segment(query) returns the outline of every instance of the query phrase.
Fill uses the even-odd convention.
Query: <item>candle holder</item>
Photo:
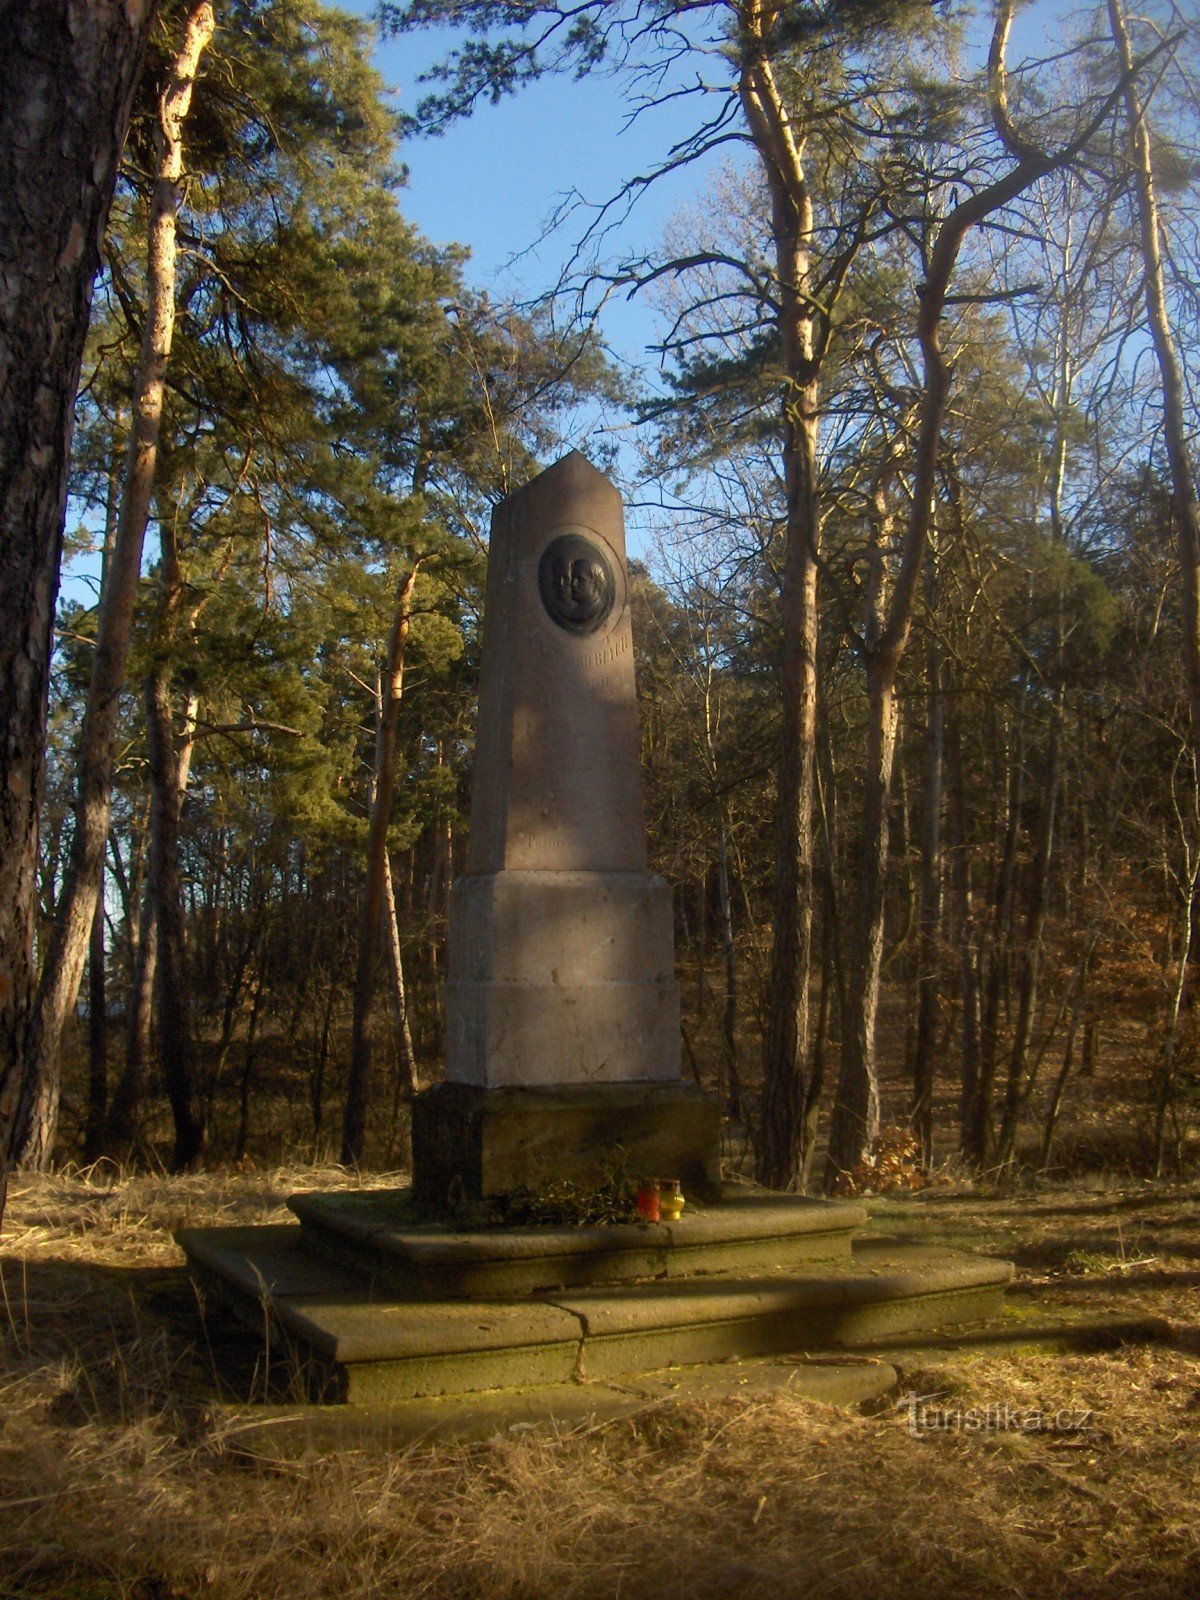
[[[640,1220],[645,1223],[658,1223],[660,1216],[660,1187],[659,1180],[655,1178],[644,1178],[639,1183],[636,1202]]]
[[[676,1222],[680,1219],[685,1203],[685,1198],[682,1192],[680,1179],[660,1180],[658,1206],[660,1219],[665,1222]]]

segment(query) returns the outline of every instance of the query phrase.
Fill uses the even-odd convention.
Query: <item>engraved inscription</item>
[[[525,832],[518,832],[517,843],[521,849],[539,858],[565,851],[568,847],[568,840],[562,832],[554,832],[542,834]]]
[[[629,633],[620,633],[612,643],[597,651],[588,654],[583,658],[586,666],[602,666],[612,663],[629,651]]]
[[[559,627],[578,636],[596,632],[611,614],[615,600],[616,586],[611,566],[605,553],[598,545],[578,534],[564,534],[551,541],[541,556],[538,567],[538,588],[546,612]]]

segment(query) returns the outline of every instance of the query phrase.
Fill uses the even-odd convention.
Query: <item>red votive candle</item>
[[[639,1185],[636,1202],[639,1215],[642,1221],[649,1223],[659,1222],[659,1181],[655,1179],[642,1179]]]

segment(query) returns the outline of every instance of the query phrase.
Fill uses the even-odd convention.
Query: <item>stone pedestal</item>
[[[717,1112],[681,1082],[678,984],[675,979],[670,889],[647,868],[638,730],[621,501],[613,486],[578,453],[572,453],[499,505],[493,516],[483,634],[480,698],[467,872],[455,882],[450,905],[446,1083],[420,1099],[414,1115],[414,1181],[424,1200],[441,1201],[455,1175],[471,1196],[596,1172],[587,1140],[608,1159],[619,1145],[640,1170],[706,1182],[717,1170]],[[648,1135],[658,1118],[663,1132],[658,1144]]]
[[[690,1084],[613,1084],[533,1088],[493,1088],[444,1081],[417,1097],[413,1111],[414,1199],[428,1213],[462,1200],[475,1201],[521,1189],[539,1190],[564,1179],[582,1188],[597,1187],[619,1164],[632,1175],[679,1176],[688,1195],[711,1194],[719,1182],[719,1113],[715,1097]]]

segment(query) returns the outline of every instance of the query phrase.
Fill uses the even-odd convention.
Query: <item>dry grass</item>
[[[290,1190],[335,1180],[309,1170],[224,1178],[50,1177],[15,1186],[4,1239],[0,1374],[0,1595],[85,1600],[357,1600],[413,1597],[715,1600],[815,1596],[1183,1597],[1200,1594],[1200,1247],[1195,1193],[1050,1191],[1026,1200],[947,1197],[880,1205],[880,1223],[902,1231],[919,1220],[963,1241],[981,1237],[1027,1261],[1030,1293],[1168,1315],[1180,1328],[1175,1346],[1067,1358],[1033,1354],[937,1359],[904,1374],[903,1388],[950,1391],[964,1402],[1094,1411],[1097,1430],[1087,1435],[946,1434],[912,1438],[899,1411],[854,1415],[796,1399],[689,1404],[592,1429],[517,1432],[477,1445],[416,1446],[391,1455],[354,1451],[304,1461],[251,1462],[236,1445],[213,1399],[208,1353],[191,1341],[171,1227],[183,1220],[273,1220]]]

